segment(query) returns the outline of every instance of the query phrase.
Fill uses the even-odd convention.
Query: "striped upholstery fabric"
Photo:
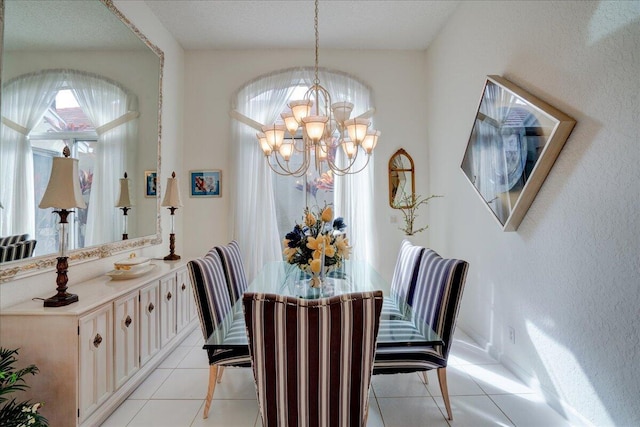
[[[247,280],[243,264],[240,248],[237,242],[235,240],[224,246],[217,246],[214,248],[217,252],[222,260],[231,302],[233,304],[238,301],[248,286]]]
[[[426,322],[443,340],[444,345],[440,346],[392,347],[379,348],[376,354],[374,374],[387,374],[404,373],[437,369],[440,386],[447,411],[449,419],[452,419],[446,381],[446,367],[459,307],[465,283],[468,266],[466,261],[455,259],[444,259],[432,250],[426,248],[420,262],[415,289],[412,297],[411,306],[415,315]]]
[[[206,341],[215,328],[224,330],[226,336],[242,335],[246,334],[243,322],[233,322],[232,307],[227,286],[222,262],[216,251],[210,251],[205,257],[192,260],[187,264],[204,339]],[[230,346],[229,348],[207,349],[207,353],[210,366],[210,372],[208,389],[203,417],[207,418],[216,383],[220,378],[222,371],[218,372],[218,367],[231,366],[247,367],[251,366],[251,359],[247,348],[240,346]]]
[[[410,241],[405,239],[401,244],[396,264],[394,270],[390,288],[391,294],[395,296],[402,301],[411,303],[411,298],[416,282],[418,270],[418,266],[424,250],[423,247],[413,245]]]
[[[16,235],[5,237],[0,240],[0,262],[7,262],[27,258],[32,256],[37,242],[36,240],[27,240],[29,236],[27,233],[22,235]]]
[[[381,291],[346,294],[317,300],[306,300],[272,294],[246,293],[243,298],[244,313],[260,412],[264,426],[365,426],[368,407],[368,400],[376,341],[383,298]]]

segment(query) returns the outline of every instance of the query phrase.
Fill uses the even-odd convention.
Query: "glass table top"
[[[249,286],[246,291],[278,294],[303,298],[320,298],[347,293],[367,291],[388,288],[387,283],[367,262],[345,261],[342,268],[329,274],[322,288],[311,288],[308,277],[304,276],[298,268],[285,262],[276,262],[268,263]],[[385,295],[381,315],[377,343],[377,347],[416,346],[425,346],[442,344],[440,337],[425,323],[414,315],[411,307],[398,300],[393,295]],[[215,349],[248,347],[241,298],[220,325],[216,328],[205,343],[204,348]]]

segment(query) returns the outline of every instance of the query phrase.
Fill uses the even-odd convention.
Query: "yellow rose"
[[[319,273],[321,268],[321,260],[319,259],[315,259],[311,261],[310,266],[312,272],[315,273]]]
[[[333,215],[332,208],[330,207],[326,207],[323,211],[321,215],[321,218],[323,222],[329,222],[333,219]]]
[[[314,225],[316,223],[316,219],[314,215],[310,212],[309,211],[306,215],[305,222],[306,225],[310,227]]]

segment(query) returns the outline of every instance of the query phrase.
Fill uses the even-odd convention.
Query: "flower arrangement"
[[[303,219],[305,224],[296,224],[293,230],[286,235],[283,241],[284,249],[283,253],[287,262],[296,266],[312,276],[311,287],[321,287],[321,276],[340,267],[344,259],[348,259],[351,251],[348,240],[344,233],[346,225],[341,217],[333,219],[333,212],[331,207],[326,205],[322,210],[314,211],[305,207]]]

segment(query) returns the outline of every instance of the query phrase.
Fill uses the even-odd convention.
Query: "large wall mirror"
[[[79,158],[79,176],[83,197],[89,208],[71,214],[68,239],[70,261],[105,257],[123,251],[159,243],[161,239],[158,197],[146,197],[145,171],[160,171],[160,137],[163,52],[154,45],[108,0],[0,0],[0,25],[4,25],[2,45],[0,161],[0,237],[27,234],[36,241],[34,253],[27,258],[6,260],[0,263],[0,282],[54,268],[59,247],[56,216],[51,209],[38,208],[49,177],[53,157],[60,156],[64,145],[71,149],[72,157]],[[132,207],[128,214],[128,240],[123,240],[123,212],[115,206],[120,192],[120,180],[126,171]]]

